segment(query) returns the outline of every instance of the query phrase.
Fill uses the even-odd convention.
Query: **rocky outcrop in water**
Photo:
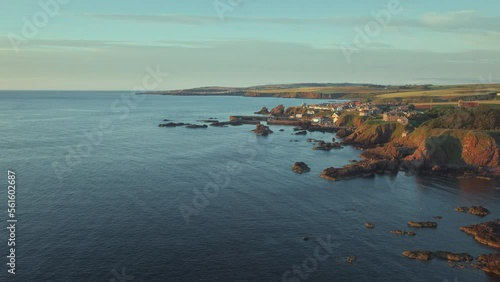
[[[500,253],[496,253],[494,254],[483,254],[477,257],[477,266],[484,271],[488,273],[490,273],[500,277]]]
[[[461,207],[455,208],[455,211],[460,212],[467,212],[471,214],[483,217],[491,213],[490,212],[488,209],[487,209],[481,206],[473,206],[471,207]]]
[[[263,108],[259,111],[254,113],[256,114],[260,114],[265,115],[270,114],[270,113],[267,107],[261,107]]]
[[[274,116],[283,116],[285,112],[285,107],[281,104],[277,106],[270,111],[270,114]]]
[[[351,179],[359,177],[371,175],[375,171],[377,171],[378,163],[373,161],[361,161],[351,164],[349,164],[341,168],[337,168],[331,167],[326,169],[321,173],[320,177],[332,181],[337,181]]]
[[[237,120],[235,121],[218,122],[214,122],[210,124],[210,126],[217,127],[228,127],[229,125],[232,126],[241,126],[244,124],[241,121]]]
[[[259,123],[256,125],[256,129],[252,130],[254,132],[258,135],[263,136],[267,136],[269,134],[273,133],[273,131],[269,129],[269,127]]]
[[[391,231],[392,234],[401,235],[416,236],[416,233],[412,231],[396,230]]]
[[[331,143],[331,142],[318,141],[315,147],[313,147],[313,150],[318,150],[329,151],[333,149],[341,149],[343,148],[340,143],[336,142]]]
[[[446,251],[439,251],[435,252],[427,251],[404,251],[403,254],[406,257],[413,259],[426,261],[435,258],[450,261],[464,261],[468,262],[473,261],[474,258],[469,254],[465,253],[454,253]]]
[[[436,251],[438,252],[433,252],[433,256],[439,259],[441,259],[449,261],[465,261],[469,262],[474,260],[473,256],[467,253],[454,253],[446,251]]]
[[[433,259],[432,258],[432,252],[428,251],[403,251],[403,256],[404,256],[411,259],[421,260],[425,261]]]
[[[370,177],[374,175],[374,173],[380,173],[392,169],[398,169],[397,160],[363,160],[348,164],[341,168],[337,168],[331,167],[324,170],[323,171],[320,176],[321,177],[328,180],[333,181],[347,180],[359,177]]]
[[[460,230],[470,235],[474,236],[474,239],[479,242],[497,249],[500,249],[500,221],[498,218],[496,221],[492,221],[474,225],[467,226],[465,227],[461,227]]]
[[[293,166],[292,165],[292,170],[297,173],[300,174],[304,173],[305,172],[309,172],[310,170],[310,168],[303,162],[295,162]]]
[[[471,214],[483,217],[491,213],[490,212],[488,209],[487,209],[481,206],[473,206],[469,208],[468,212]]]
[[[186,128],[194,129],[207,128],[208,128],[208,125],[204,124],[206,125],[192,125],[194,124],[186,126]]]
[[[160,124],[157,126],[162,127],[178,127],[188,125],[190,124],[180,123],[168,122],[170,123]]]
[[[418,222],[410,221],[406,224],[409,226],[416,228],[437,228],[438,225],[437,222],[425,221],[427,222]]]

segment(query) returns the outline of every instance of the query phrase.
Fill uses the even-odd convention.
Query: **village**
[[[270,125],[284,125],[297,126],[307,123],[320,127],[331,128],[337,129],[351,126],[345,123],[349,120],[365,121],[369,119],[379,122],[398,123],[405,126],[414,124],[411,121],[416,121],[425,111],[433,108],[433,104],[416,107],[414,104],[400,102],[396,101],[375,103],[356,100],[350,100],[341,102],[335,101],[318,104],[306,104],[304,103],[299,106],[286,108],[281,104],[270,110],[266,106],[252,116],[247,116],[239,115],[230,117],[230,123],[236,122],[246,124],[254,124],[262,122],[266,122]],[[458,100],[455,106],[459,108],[475,108],[481,105],[477,102]]]
[[[270,124],[294,125],[306,121],[308,121],[314,124],[327,127],[334,127],[338,126],[338,122],[343,115],[352,115],[354,116],[379,118],[386,122],[397,122],[405,125],[409,124],[409,118],[420,113],[418,112],[413,105],[404,104],[395,102],[374,104],[375,103],[356,101],[347,101],[343,102],[337,102],[317,104],[304,104],[294,109],[296,113],[288,116],[276,114],[275,108],[269,112],[261,111],[255,114],[269,114],[266,121]],[[237,116],[232,118],[232,120],[238,119],[243,120],[250,117]]]

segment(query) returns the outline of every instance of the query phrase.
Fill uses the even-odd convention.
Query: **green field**
[[[361,86],[337,86],[315,87],[303,87],[289,88],[269,89],[255,90],[251,91],[254,96],[264,95],[267,96],[272,95],[278,97],[282,96],[291,97],[310,94],[310,95],[319,94],[326,95],[331,98],[357,98],[369,100],[395,100],[393,99],[407,100],[413,102],[434,100],[438,102],[455,101],[459,99],[470,100],[490,100],[495,98],[494,95],[500,92],[500,84],[491,84],[489,85],[461,85],[439,86],[420,85],[402,86],[377,86],[373,85]]]

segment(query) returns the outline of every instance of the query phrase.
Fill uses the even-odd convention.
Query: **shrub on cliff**
[[[432,112],[439,116],[422,124],[430,128],[464,129],[487,130],[491,130],[500,129],[500,109],[493,108],[486,106],[481,106],[475,109],[449,108]]]

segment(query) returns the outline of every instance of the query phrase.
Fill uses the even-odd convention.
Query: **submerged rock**
[[[350,264],[352,264],[356,261],[356,257],[354,256],[349,256],[346,258],[346,262]]]
[[[497,221],[492,221],[474,225],[467,226],[465,227],[461,227],[460,230],[470,235],[473,235],[475,240],[483,244],[490,246],[494,248],[500,249],[500,219],[495,220]]]
[[[217,127],[228,127],[229,125],[234,126],[240,126],[244,124],[241,121],[237,120],[235,121],[227,121],[223,122],[215,121],[210,124],[210,126]]]
[[[419,222],[409,221],[407,224],[412,227],[417,228],[437,228],[438,225],[437,222],[432,222],[428,221],[424,222]]]
[[[292,170],[297,173],[300,174],[304,173],[305,172],[309,172],[310,170],[310,168],[303,162],[295,162],[293,166],[292,165]]]
[[[393,234],[402,235],[415,236],[416,234],[415,232],[411,231],[398,230],[394,230],[390,232]]]
[[[206,125],[189,125],[185,127],[187,128],[193,129],[204,128],[208,128],[208,125],[204,124]]]
[[[402,230],[395,230],[391,231],[391,233],[399,235],[405,235],[406,233],[406,231]]]
[[[309,138],[305,140],[308,142],[316,142],[314,143],[321,142],[325,142],[322,140],[320,140],[312,138]]]
[[[364,225],[366,228],[371,229],[375,228],[375,225],[374,224],[370,222],[366,222]]]
[[[295,135],[307,135],[307,131],[299,131],[295,133],[293,134]]]
[[[190,124],[180,123],[176,123],[171,122],[164,124],[160,124],[157,126],[162,127],[175,127],[188,125]]]

